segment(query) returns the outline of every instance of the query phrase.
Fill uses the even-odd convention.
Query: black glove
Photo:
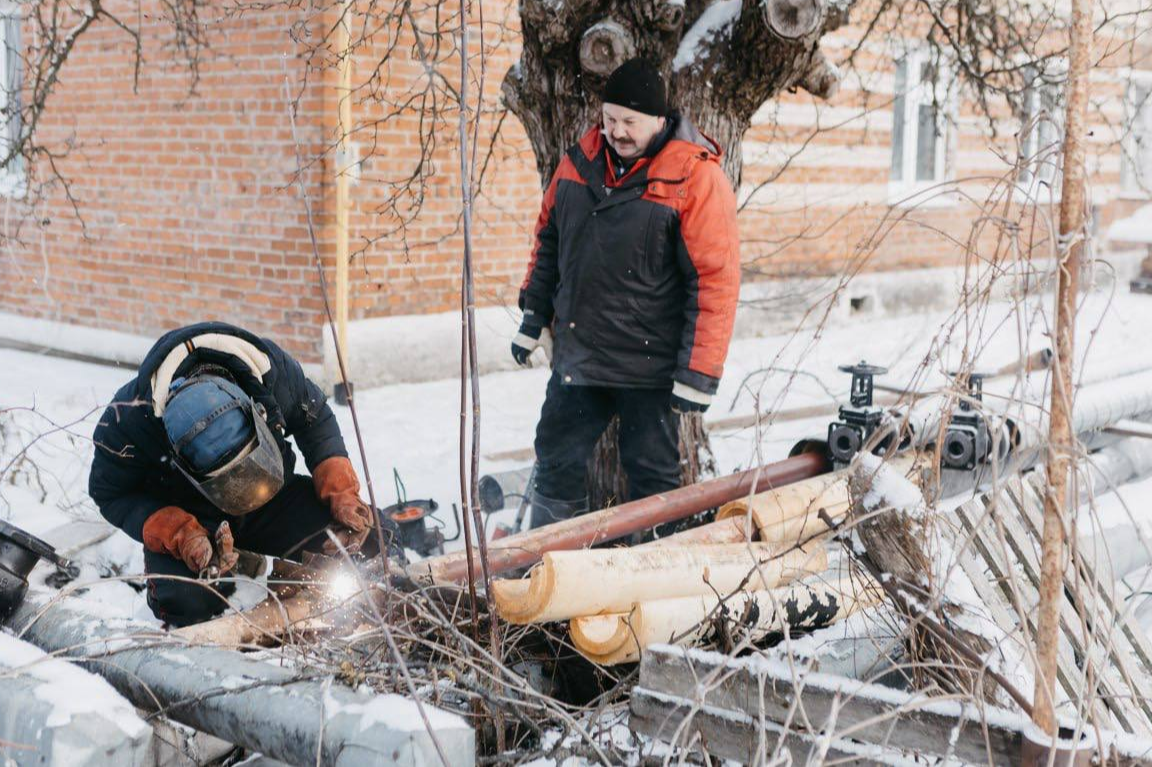
[[[677,414],[694,413],[704,413],[710,405],[712,395],[701,391],[686,384],[676,381],[673,386],[671,397],[671,409]]]
[[[537,348],[543,348],[548,361],[551,362],[552,344],[551,332],[545,325],[542,318],[526,310],[523,321],[517,334],[512,341],[511,348],[512,356],[519,367],[532,367],[530,357]]]

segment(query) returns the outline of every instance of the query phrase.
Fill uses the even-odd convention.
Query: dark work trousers
[[[221,521],[228,521],[233,532],[236,548],[267,555],[282,556],[298,560],[304,551],[320,551],[328,536],[318,533],[333,522],[327,505],[318,500],[310,477],[295,475],[288,479],[281,491],[257,511],[241,516],[226,516],[205,502],[205,508],[185,509],[197,516],[211,536]],[[234,583],[224,582],[215,585],[215,591],[204,584],[158,577],[149,577],[146,599],[155,616],[175,628],[204,621],[222,612],[227,606],[223,598],[234,592]],[[179,559],[168,554],[151,552],[145,549],[145,570],[148,576],[173,576],[195,580],[197,575]]]
[[[681,475],[678,435],[678,415],[670,409],[671,389],[647,389],[565,385],[554,372],[549,382],[536,434],[536,491],[547,498],[560,501],[573,501],[585,497],[587,467],[596,443],[607,427],[613,415],[620,416],[619,454],[628,482],[628,500],[634,500],[680,487]]]

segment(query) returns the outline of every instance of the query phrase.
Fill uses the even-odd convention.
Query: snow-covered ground
[[[891,369],[877,383],[922,390],[947,382],[946,372],[970,363],[978,370],[992,371],[1049,344],[1046,316],[1051,297],[1031,297],[1028,304],[993,304],[969,315],[949,313],[862,319],[840,327],[806,327],[792,334],[734,342],[724,380],[707,418],[711,422],[820,404],[832,406],[846,399],[849,377],[836,367],[864,360]],[[92,430],[107,400],[135,372],[0,348],[0,517],[52,542],[84,536],[80,521],[100,519],[86,489]],[[359,419],[380,506],[396,502],[393,471],[401,478],[410,498],[436,498],[449,533],[452,504],[459,503],[459,381],[446,380],[357,391]],[[1152,297],[1125,293],[1086,296],[1080,312],[1078,374],[1084,382],[1105,381],[1135,370],[1152,368],[1152,345],[1146,341],[1152,322]],[[489,374],[481,379],[481,471],[487,473],[526,466],[549,372],[535,370]],[[141,545],[119,532],[80,553],[79,598],[97,615],[127,617],[154,623],[137,579],[143,567]],[[799,439],[826,433],[828,417],[714,430],[712,443],[720,470],[724,473],[783,458]],[[1137,520],[1152,541],[1152,478],[1095,499],[1090,527],[1097,530]],[[868,615],[862,615],[791,644],[791,651],[800,656],[831,646],[869,625]],[[992,397],[1045,390],[1045,372],[1027,377],[999,379],[985,387]],[[17,644],[0,642],[0,666],[21,666],[25,660]],[[357,467],[359,462],[348,409],[335,408]],[[251,583],[236,595],[240,604],[256,602],[265,592]],[[41,565],[32,576],[32,589],[43,589],[51,568]],[[509,522],[511,509],[495,516]]]
[[[970,318],[946,313],[861,320],[842,327],[804,328],[791,335],[734,341],[722,386],[707,417],[711,420],[844,400],[850,378],[835,368],[864,359],[892,370],[877,382],[923,389],[946,381],[944,373],[975,357],[975,369],[993,370],[1049,344],[1045,319],[1049,298],[1037,297],[1022,312],[1017,304],[992,304]],[[0,349],[0,432],[0,517],[42,536],[74,520],[99,518],[86,490],[92,428],[108,399],[134,371]],[[447,522],[452,504],[459,502],[459,381],[446,380],[415,384],[400,384],[357,392],[359,418],[380,506],[395,502],[393,471],[399,474],[411,498],[435,497]],[[1082,304],[1078,334],[1081,352],[1078,368],[1086,380],[1102,380],[1135,368],[1152,368],[1152,344],[1147,344],[1147,328],[1152,327],[1152,297],[1126,293],[1089,295]],[[523,458],[493,460],[490,456],[530,449],[547,379],[547,369],[489,374],[481,379],[481,472],[518,468],[529,462]],[[828,419],[817,418],[713,432],[712,442],[721,471],[728,472],[785,457],[797,439],[824,434]],[[142,572],[141,546],[120,533],[82,554],[83,580]],[[142,620],[153,620],[140,593],[126,580],[112,580],[89,589],[84,598]],[[1118,524],[1152,495],[1152,483],[1143,483],[1096,502],[1104,524]],[[349,410],[337,407],[337,413],[359,468]],[[987,388],[1005,393],[1022,383],[1008,378]],[[1036,374],[1026,383],[1034,393],[1044,387],[1044,374]]]

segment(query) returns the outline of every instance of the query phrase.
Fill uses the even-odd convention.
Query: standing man
[[[175,627],[203,621],[224,610],[231,583],[220,583],[215,589],[196,581],[199,576],[226,573],[237,564],[234,545],[259,554],[299,557],[301,551],[339,552],[325,532],[328,527],[349,551],[364,545],[375,516],[359,496],[359,482],[347,454],[338,424],[320,389],[305,376],[298,362],[272,342],[225,323],[207,322],[172,331],[161,337],[144,359],[135,378],[117,392],[94,432],[95,453],[89,479],[89,492],[105,518],[144,545],[148,580],[147,600],[156,617]],[[312,477],[294,475],[295,457],[289,437],[295,440]]]
[[[665,84],[657,70],[639,58],[619,66],[608,79],[603,96],[602,125],[589,130],[563,157],[545,194],[536,229],[536,242],[519,298],[524,320],[511,346],[514,359],[523,367],[536,347],[553,348],[553,369],[536,435],[537,470],[531,522],[533,528],[587,511],[586,470],[594,446],[614,415],[620,416],[619,448],[631,500],[674,489],[680,484],[679,414],[706,411],[722,374],[734,321],[740,278],[735,196],[720,165],[721,147],[698,131],[687,118],[667,109]]]

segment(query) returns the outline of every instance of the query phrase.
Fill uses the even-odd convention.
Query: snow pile
[[[925,511],[923,493],[913,482],[878,456],[868,453],[860,453],[856,459],[857,471],[869,477],[870,484],[869,489],[861,502],[865,510],[872,511],[884,506],[918,517],[923,515]]]
[[[946,311],[910,318],[882,317],[823,327],[806,327],[792,334],[734,340],[710,421],[845,400],[849,381],[835,366],[866,357],[893,370],[884,380],[926,388],[942,383],[965,347],[979,348],[981,366],[993,369],[1047,343],[1045,322],[1030,322],[1011,333],[1014,306],[1003,302],[988,307],[978,339],[970,333],[942,333],[954,320]],[[92,449],[89,437],[106,401],[135,372],[0,348],[0,517],[53,542],[44,534],[79,519],[100,518],[85,490]],[[460,425],[458,380],[397,384],[357,392],[359,415],[380,505],[393,503],[392,472],[397,469],[413,498],[435,497],[451,535],[451,508],[459,493],[456,435]],[[549,373],[545,370],[492,373],[482,377],[482,472],[521,467],[532,458],[496,456],[530,448]],[[131,580],[143,570],[141,544],[120,533],[78,555],[83,570],[75,594],[89,612],[108,624],[123,618],[157,624]],[[1087,294],[1078,320],[1078,336],[1093,339],[1077,368],[1097,377],[1115,359],[1130,364],[1148,357],[1147,328],[1152,325],[1152,303],[1146,296]],[[714,431],[712,441],[721,474],[782,459],[799,439],[826,431],[829,416]],[[884,612],[877,610],[787,643],[799,656],[846,652],[838,640],[871,635],[884,641]],[[742,8],[738,0],[714,3],[686,35],[685,64],[714,36],[731,27]],[[865,503],[887,503],[913,511],[922,505],[914,485],[875,459],[873,495]],[[1096,505],[1103,526],[1119,523],[1146,506],[1152,483],[1125,487],[1122,500],[1101,496]],[[970,583],[956,575],[946,576],[949,598],[966,605],[974,601]],[[335,407],[356,467],[360,467],[348,409]],[[41,565],[30,580],[34,598],[50,593],[42,580],[52,569]],[[952,555],[945,551],[940,559],[945,573],[951,573]],[[27,463],[13,461],[27,447]],[[253,599],[264,594],[254,585]]]
[[[1118,220],[1109,228],[1107,236],[1110,241],[1115,242],[1147,243],[1152,245],[1152,205],[1145,205],[1137,210],[1129,217]]]
[[[380,722],[390,729],[423,732],[426,727],[418,707],[412,699],[394,694],[381,695],[373,692],[366,694],[363,703],[342,703],[326,688],[323,701],[324,716],[326,720],[343,715],[350,715],[359,718],[361,732]],[[426,704],[421,708],[433,730],[445,730],[457,728],[462,724],[459,716]]]

